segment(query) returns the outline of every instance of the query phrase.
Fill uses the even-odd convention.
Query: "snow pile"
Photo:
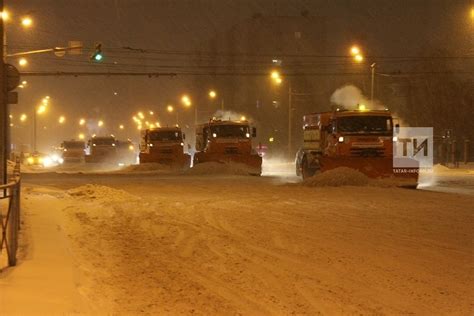
[[[336,187],[343,186],[366,186],[369,182],[369,178],[364,174],[356,170],[350,168],[344,167],[340,167],[316,175],[312,177],[305,179],[302,183],[302,185],[312,187],[317,187],[332,186]]]
[[[369,179],[369,186],[376,187],[386,188],[401,187],[407,187],[416,188],[418,182],[414,179],[409,179],[393,177],[388,177],[390,178]]]
[[[156,163],[144,163],[140,164],[131,165],[124,167],[119,171],[132,172],[150,172],[160,170],[170,170],[170,166],[162,164]]]
[[[250,168],[246,165],[241,163],[229,162],[222,163],[216,162],[206,162],[204,163],[200,163],[194,166],[190,169],[185,172],[186,174],[197,175],[209,175],[207,174],[214,175],[218,174],[231,175],[247,175],[252,174],[252,168]]]
[[[73,189],[68,190],[67,192],[70,196],[81,199],[108,202],[119,202],[132,201],[138,198],[130,194],[123,190],[114,189],[110,187],[100,185],[92,184],[87,184]]]

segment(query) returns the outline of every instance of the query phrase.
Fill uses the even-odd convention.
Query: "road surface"
[[[408,314],[471,315],[474,284],[472,274],[473,252],[473,195],[392,188],[369,187],[309,188],[278,177],[144,175],[28,174],[23,179],[28,200],[26,204],[26,221],[32,223],[39,214],[60,213],[51,218],[69,245],[68,252],[79,277],[76,287],[84,306],[69,310],[63,306],[56,311],[84,314],[92,312],[129,315],[184,314],[208,315],[213,314],[275,315],[290,314]],[[15,270],[8,275],[8,281],[14,289]],[[46,197],[50,203],[44,207]]]

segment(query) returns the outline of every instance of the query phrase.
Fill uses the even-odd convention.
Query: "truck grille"
[[[351,156],[366,157],[383,157],[384,155],[384,149],[382,148],[351,148]]]
[[[224,152],[226,153],[224,154],[238,154],[238,148],[236,147],[226,147]]]
[[[163,154],[172,154],[172,149],[170,148],[166,148],[164,149],[160,149],[160,150],[159,152]]]

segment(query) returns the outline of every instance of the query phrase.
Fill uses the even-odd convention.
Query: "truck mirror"
[[[186,138],[186,134],[184,133],[181,135],[183,136],[183,140],[187,139]]]
[[[256,127],[253,127],[252,130],[252,136],[254,139],[257,135],[257,132]]]
[[[400,129],[400,125],[397,123],[395,126],[395,134],[399,134]]]

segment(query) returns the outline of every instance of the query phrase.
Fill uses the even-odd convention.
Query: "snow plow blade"
[[[394,177],[414,180],[416,183],[418,180],[418,173],[419,169],[418,164],[415,160],[404,159],[408,163],[408,167],[402,168],[395,168],[393,158],[365,157],[352,157],[348,158],[344,157],[322,157],[320,160],[320,167],[322,172],[340,167],[346,167],[357,170],[372,178],[383,178]]]
[[[204,153],[200,152],[195,154],[194,163],[213,162],[230,163],[230,162],[243,164],[247,166],[249,170],[249,175],[261,175],[262,169],[262,158],[258,155],[228,155],[216,154]]]
[[[139,157],[140,164],[147,163],[155,163],[169,166],[173,168],[185,168],[183,169],[189,168],[190,164],[191,156],[187,154],[175,155],[172,156],[166,155],[141,153],[140,152]]]

